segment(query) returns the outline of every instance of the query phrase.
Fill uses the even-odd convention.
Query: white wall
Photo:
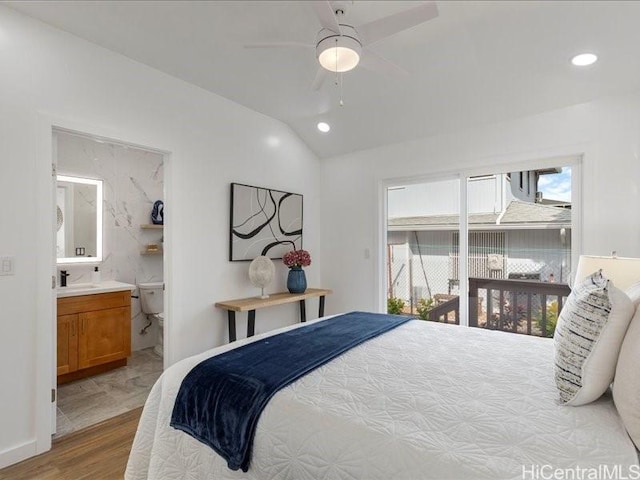
[[[326,306],[329,313],[359,309],[377,311],[378,252],[384,252],[378,238],[379,184],[383,179],[441,174],[468,168],[475,174],[494,173],[498,165],[583,153],[583,253],[608,255],[615,249],[620,256],[639,257],[640,253],[640,162],[638,156],[640,133],[640,94],[634,94],[599,100],[513,121],[355,153],[326,160],[322,164],[322,190],[330,193],[322,198],[322,283],[336,292]],[[371,249],[375,254],[366,259],[365,249]]]
[[[39,149],[51,152],[41,145],[43,116],[57,118],[62,125],[171,152],[166,171],[168,225],[165,231],[171,277],[168,282],[168,331],[171,336],[170,363],[227,341],[226,316],[213,308],[214,301],[256,294],[247,279],[247,263],[228,263],[229,183],[240,182],[304,194],[304,244],[313,256],[314,263],[307,271],[310,286],[320,284],[319,211],[319,161],[285,125],[203,90],[33,20],[2,6],[0,15],[0,141],[0,255],[15,256],[16,275],[0,278],[0,467],[40,451],[47,441],[40,428],[47,419],[35,406],[47,401],[46,376],[36,370],[36,358],[52,347],[42,335],[48,303],[33,301],[49,288],[52,266],[43,261],[49,248],[53,257],[53,209],[48,219],[46,204],[50,174],[50,157],[38,155]],[[295,304],[258,312],[257,332],[297,321]],[[278,264],[277,281],[271,290],[284,290],[286,269]],[[239,325],[239,334],[245,332],[245,319]]]

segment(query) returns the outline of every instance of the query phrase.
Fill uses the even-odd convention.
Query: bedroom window
[[[571,167],[557,167],[470,177],[466,184],[467,207],[466,226],[468,230],[467,245],[461,250],[459,180],[453,179],[393,187],[388,190],[387,249],[387,299],[389,312],[410,315],[427,320],[460,324],[461,262],[466,266],[466,285],[468,289],[468,326],[539,336],[552,337],[559,312],[569,292],[568,284],[572,255],[571,234],[572,226]],[[523,180],[527,180],[527,187],[522,190]]]

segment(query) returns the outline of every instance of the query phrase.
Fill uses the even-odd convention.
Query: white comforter
[[[553,353],[551,340],[513,334],[413,320],[348,352],[277,393],[262,414],[257,429],[249,472],[229,471],[224,460],[211,449],[169,425],[175,397],[183,377],[198,361],[247,342],[243,340],[185,360],[168,369],[154,386],[143,411],[126,472],[125,479],[192,479],[318,480],[331,479],[393,480],[442,479],[511,479],[534,478],[533,474],[522,474],[536,468],[600,468],[601,463],[627,472],[636,468],[638,459],[609,395],[588,406],[570,407],[558,405],[552,370]]]

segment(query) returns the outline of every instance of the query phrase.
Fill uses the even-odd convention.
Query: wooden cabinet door
[[[131,328],[130,307],[121,307],[78,314],[79,341],[78,346],[78,369],[86,368],[126,358],[131,355]]]
[[[57,317],[57,375],[73,372],[78,370],[78,314],[64,315]]]

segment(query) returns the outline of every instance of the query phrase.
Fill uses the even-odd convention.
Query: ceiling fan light
[[[325,50],[320,54],[319,59],[320,64],[326,69],[333,72],[346,72],[351,70],[357,66],[360,58],[357,52],[349,48],[343,47],[335,47],[333,48],[329,48]]]
[[[317,52],[318,60],[322,67],[332,72],[346,72],[351,70],[358,65],[362,48],[360,43],[354,38],[347,36],[343,36],[331,35],[321,40],[317,46]]]
[[[588,66],[594,64],[598,59],[597,55],[590,53],[584,53],[575,56],[571,59],[571,63],[576,66]]]

